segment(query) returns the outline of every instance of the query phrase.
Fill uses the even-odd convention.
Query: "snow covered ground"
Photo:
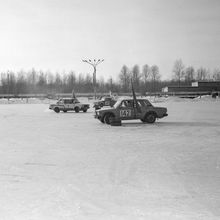
[[[209,98],[194,100],[187,100],[171,98],[160,101],[155,101],[155,105],[167,107],[169,116],[151,125],[135,121],[124,122],[121,127],[113,127],[105,125],[94,119],[92,109],[87,113],[76,113],[72,112],[56,114],[48,109],[48,104],[17,104],[13,103],[0,105],[0,220],[7,220],[110,220],[215,220],[220,219],[220,99],[213,100]],[[28,103],[40,103],[32,101]]]

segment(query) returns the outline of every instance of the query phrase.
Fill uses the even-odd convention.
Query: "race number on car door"
[[[131,115],[131,110],[120,110],[120,117],[130,117]]]

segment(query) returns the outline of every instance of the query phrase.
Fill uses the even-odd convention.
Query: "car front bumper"
[[[98,115],[96,111],[94,117],[95,118],[101,120],[101,115]]]

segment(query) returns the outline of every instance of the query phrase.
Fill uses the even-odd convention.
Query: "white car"
[[[78,99],[74,98],[62,98],[58,100],[56,104],[50,104],[49,109],[53,110],[57,113],[59,113],[61,111],[65,112],[70,111],[75,111],[77,114],[80,111],[87,112],[87,111],[89,108],[90,107],[89,104],[83,104],[78,101]]]

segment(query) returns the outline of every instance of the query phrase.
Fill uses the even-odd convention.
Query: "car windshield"
[[[152,104],[146,99],[141,101],[143,102],[145,106],[152,106]]]
[[[120,106],[121,102],[121,100],[118,100],[113,106],[113,108],[118,108],[116,107]]]
[[[63,99],[59,99],[57,102],[57,104],[63,103]]]

